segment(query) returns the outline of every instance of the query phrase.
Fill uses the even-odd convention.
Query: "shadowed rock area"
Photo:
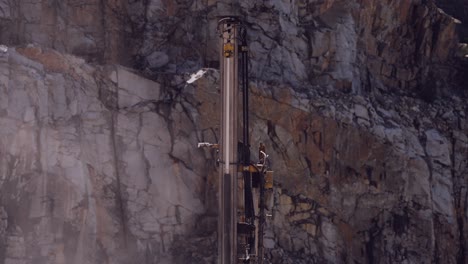
[[[217,142],[220,119],[217,16],[231,11],[244,18],[249,40],[252,150],[262,141],[273,162],[275,185],[273,204],[264,239],[267,263],[468,263],[468,119],[466,79],[468,49],[462,44],[466,17],[460,16],[462,1],[293,0],[247,1],[184,0],[108,1],[87,0],[59,1],[46,0],[22,1],[0,0],[0,43],[8,46],[7,52],[0,51],[0,264],[83,263],[216,263],[217,185],[216,152],[195,148],[198,142]],[[193,84],[186,84],[189,75],[203,67],[208,68],[206,74]]]

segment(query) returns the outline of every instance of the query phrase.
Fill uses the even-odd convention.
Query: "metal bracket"
[[[204,142],[200,142],[199,144],[198,142],[198,148],[212,148],[217,149],[219,148],[219,144],[215,143]]]

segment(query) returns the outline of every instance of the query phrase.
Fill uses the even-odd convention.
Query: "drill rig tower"
[[[219,160],[220,165],[219,203],[218,234],[218,245],[219,263],[224,264],[232,264],[237,263],[237,199],[238,195],[237,191],[238,171],[238,152],[237,148],[238,142],[238,93],[239,89],[238,84],[238,51],[239,23],[235,17],[226,17],[219,20],[218,26],[221,36],[221,53],[220,57],[221,77],[221,94],[222,106],[221,129],[221,136]]]
[[[218,29],[220,37],[221,97],[222,106],[221,123],[221,131],[219,147],[219,207],[218,230],[218,263],[223,264],[250,263],[263,263],[263,238],[265,219],[265,195],[272,187],[272,172],[268,170],[267,156],[262,143],[259,152],[259,161],[253,164],[250,159],[248,96],[248,51],[246,37],[246,30],[237,17],[228,16],[219,18]],[[238,99],[240,90],[242,90],[242,127],[239,122]],[[241,126],[242,128],[242,142],[239,142],[238,131]]]

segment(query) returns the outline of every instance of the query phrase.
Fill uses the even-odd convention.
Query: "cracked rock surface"
[[[429,1],[326,0],[216,1],[183,0],[111,1],[84,0],[76,1],[20,1],[0,0],[0,44],[8,44],[8,51],[0,53],[0,264],[83,263],[216,263],[217,186],[216,152],[196,147],[198,142],[217,142],[219,131],[219,103],[218,40],[215,17],[232,9],[245,18],[250,48],[251,140],[253,153],[260,142],[265,144],[275,172],[275,188],[264,241],[267,263],[468,263],[468,114],[466,88],[459,82],[466,72],[466,60],[461,60],[457,32],[458,22]],[[206,67],[206,73],[193,84],[186,84],[189,74]],[[453,6],[446,1],[434,1],[448,10]]]
[[[205,170],[203,166],[204,156],[195,147],[197,140],[196,131],[181,102],[158,100],[163,93],[159,84],[139,76],[132,71],[118,66],[97,69],[85,63],[82,59],[35,47],[12,49],[1,58],[2,105],[1,116],[1,206],[2,262],[7,263],[136,263],[172,263],[169,257],[164,257],[176,236],[192,229],[196,222],[196,217],[204,212]]]

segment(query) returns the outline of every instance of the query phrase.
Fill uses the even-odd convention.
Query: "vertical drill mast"
[[[266,192],[271,192],[273,184],[272,179],[272,171],[268,169],[267,155],[263,144],[261,144],[258,163],[252,164],[250,158],[248,96],[248,51],[246,37],[246,30],[237,18],[232,16],[221,17],[218,23],[218,30],[220,34],[221,96],[222,105],[221,124],[221,131],[219,149],[220,178],[219,189],[218,248],[218,264],[252,263],[263,264],[263,238],[265,222],[266,210],[265,198]],[[239,83],[242,88],[242,144],[239,143],[238,130],[240,128],[238,107]],[[214,146],[214,144],[204,143],[199,143],[199,146]]]
[[[237,263],[237,192],[238,185],[237,181],[238,169],[238,150],[237,146],[238,142],[238,67],[238,46],[237,42],[239,31],[239,23],[237,19],[233,17],[224,17],[219,20],[218,27],[221,37],[221,52],[220,56],[221,76],[221,89],[222,105],[220,158],[219,212],[218,235],[219,259],[218,263],[223,264],[233,264]]]

